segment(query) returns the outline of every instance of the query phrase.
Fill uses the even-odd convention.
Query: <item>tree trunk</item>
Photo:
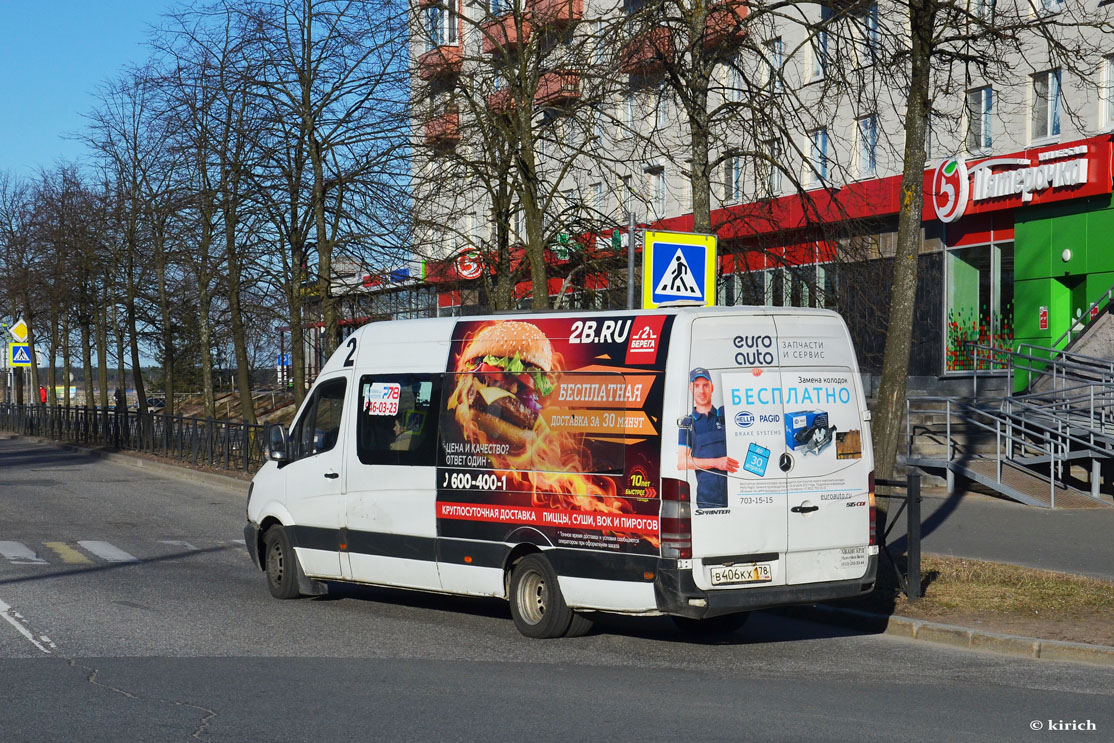
[[[208,290],[200,280],[198,284],[199,322],[199,339],[201,360],[202,388],[206,417],[215,418],[216,413],[211,352],[211,323],[209,315],[209,307],[210,299]]]
[[[47,381],[46,385],[48,397],[47,404],[53,406],[57,405],[57,367],[56,362],[60,344],[58,312],[56,303],[52,303],[50,314],[50,340],[47,364]]]
[[[94,404],[94,374],[92,364],[92,342],[89,318],[85,315],[79,322],[79,326],[81,349],[81,358],[84,371],[84,377],[83,381],[85,406],[89,407]]]
[[[689,92],[693,98],[693,108],[689,113],[689,120],[692,160],[690,178],[692,196],[693,232],[703,234],[710,234],[712,230],[711,219],[711,175],[709,171],[709,126],[707,108],[707,94],[706,89],[695,88]]]
[[[228,265],[230,323],[236,362],[236,377],[240,400],[241,416],[245,422],[252,424],[257,423],[252,396],[251,381],[251,372],[246,345],[246,341],[241,302],[241,289],[242,271],[235,245],[235,228],[236,218],[234,212],[226,213],[226,238]]]
[[[108,316],[107,305],[103,302],[97,309],[97,321],[94,328],[97,351],[97,371],[99,391],[99,405],[102,410],[108,410],[108,353]],[[86,404],[93,404],[91,396]]]
[[[70,383],[72,372],[71,362],[72,358],[69,318],[68,314],[63,316],[62,325],[62,344],[63,366],[62,385],[63,383],[63,405],[68,408],[71,404]]]
[[[912,0],[909,7],[912,50],[910,88],[906,99],[904,169],[902,180],[896,251],[894,259],[890,309],[880,384],[874,414],[873,439],[876,474],[879,478],[888,479],[893,477],[903,418],[912,339],[919,255],[922,242],[921,219],[923,203],[923,170],[930,85],[931,33],[936,26],[934,0]]]

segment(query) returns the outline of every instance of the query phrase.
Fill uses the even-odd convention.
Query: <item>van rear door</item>
[[[862,418],[865,410],[852,347],[843,323],[836,316],[787,314],[774,317],[778,334],[785,437],[781,465],[788,477],[788,547],[785,559],[786,583],[793,584],[852,579],[863,575],[867,568],[867,546],[869,542],[869,476],[872,466],[869,431]]]
[[[787,583],[783,556],[788,548],[787,478],[778,465],[785,448],[780,371],[777,364],[777,329],[770,315],[742,314],[732,315],[721,314],[699,317],[693,320],[689,364],[685,372],[689,392],[678,443],[684,457],[686,444],[699,469],[683,466],[692,495],[693,579],[700,589],[741,588]],[[712,415],[700,414],[699,385],[705,372],[712,378]],[[726,471],[708,461],[727,456]],[[708,504],[722,497],[722,506]]]

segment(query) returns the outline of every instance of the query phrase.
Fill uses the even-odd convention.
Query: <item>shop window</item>
[[[1058,68],[1032,75],[1032,99],[1031,140],[1037,140],[1058,136],[1060,132],[1060,92],[1061,72]]]
[[[434,448],[436,440],[436,414],[440,375],[389,374],[385,375],[366,375],[360,378],[357,435],[357,456],[363,464],[413,465],[430,466],[435,465]]]
[[[967,344],[972,343],[986,347],[1010,349],[1013,341],[1013,244],[1007,243],[947,250],[945,258],[945,306],[946,312],[945,367],[947,371],[973,370],[975,354]],[[980,368],[990,368],[986,362],[980,362]]]
[[[967,91],[966,102],[967,128],[966,135],[966,145],[968,152],[976,153],[988,149],[992,146],[991,126],[991,117],[993,109],[993,90],[989,86]]]

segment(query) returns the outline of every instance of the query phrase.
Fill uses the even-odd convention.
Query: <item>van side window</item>
[[[440,394],[440,375],[428,374],[387,374],[361,376],[359,384],[357,439],[357,456],[362,463],[422,466],[432,466],[436,464],[434,455],[437,429],[437,413]]]
[[[333,449],[339,437],[342,412],[346,387],[346,379],[340,378],[324,382],[317,387],[305,408],[301,417],[294,425],[290,434],[291,459],[296,460]]]

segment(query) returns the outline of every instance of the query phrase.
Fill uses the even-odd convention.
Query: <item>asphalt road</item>
[[[535,642],[517,634],[503,602],[435,596],[382,589],[341,589],[322,599],[282,602],[271,599],[239,540],[246,492],[159,477],[148,472],[17,440],[0,441],[0,741],[82,741],[561,740],[864,740],[1046,740],[1066,735],[1108,740],[1114,730],[1114,669],[1009,658],[845,631],[761,613],[726,643],[691,642],[661,618],[606,618],[585,638]],[[1094,731],[1034,730],[1074,722]]]

